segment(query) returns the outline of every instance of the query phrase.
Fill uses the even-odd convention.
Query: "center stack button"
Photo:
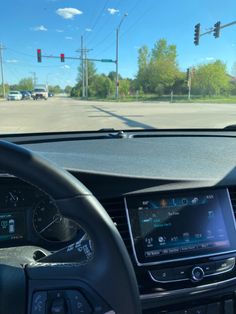
[[[194,267],[192,270],[191,277],[192,281],[196,282],[201,281],[204,277],[204,272],[202,268],[198,266]]]

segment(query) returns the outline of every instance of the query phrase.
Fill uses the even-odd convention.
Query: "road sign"
[[[101,62],[115,62],[111,59],[101,59]]]

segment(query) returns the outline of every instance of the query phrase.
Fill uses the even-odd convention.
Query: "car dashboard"
[[[30,142],[17,138],[18,142],[47,158],[67,170],[87,186],[98,199],[111,217],[125,244],[134,267],[138,282],[142,307],[144,314],[170,313],[175,314],[211,314],[235,313],[235,304],[236,268],[235,264],[236,252],[236,229],[235,225],[236,205],[236,186],[235,161],[236,145],[234,132],[223,133],[207,132],[175,134],[162,131],[161,136],[146,136],[137,132],[137,138],[104,138],[100,139],[79,137],[72,134],[69,141],[60,137],[37,142],[37,137]],[[34,245],[52,251],[57,250],[80,239],[85,232],[74,222],[61,216],[60,212],[49,195],[30,184],[3,172],[0,176],[0,246]]]

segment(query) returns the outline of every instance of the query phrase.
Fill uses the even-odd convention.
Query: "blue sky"
[[[36,62],[36,49],[40,47],[45,55],[58,55],[63,52],[67,56],[78,56],[76,50],[80,48],[80,37],[84,34],[87,48],[92,49],[89,55],[92,58],[110,58],[115,59],[115,30],[123,15],[127,12],[128,16],[122,25],[120,32],[120,74],[125,77],[134,77],[137,72],[137,51],[144,43],[151,48],[157,39],[166,38],[169,43],[177,45],[178,61],[181,69],[185,71],[187,67],[216,59],[220,59],[226,62],[229,73],[236,59],[236,25],[222,30],[220,39],[214,39],[213,35],[202,36],[199,47],[193,46],[193,30],[196,23],[200,22],[203,31],[211,27],[219,20],[224,24],[236,20],[236,0],[230,0],[144,0],[10,0],[0,0],[0,40],[6,48],[4,52],[4,66],[6,81],[11,84],[17,82],[23,77],[29,77],[33,71],[37,73],[38,82],[43,83],[47,81],[51,84],[74,85],[77,74],[77,68],[79,61],[74,60],[61,63],[57,60],[43,59],[42,65]],[[115,64],[97,63],[96,67],[99,72],[107,73],[115,69]]]

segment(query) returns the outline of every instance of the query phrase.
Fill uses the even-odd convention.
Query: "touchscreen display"
[[[138,260],[142,262],[157,261],[163,261],[171,259],[178,259],[184,257],[193,257],[234,250],[236,248],[235,241],[236,236],[233,213],[227,191],[226,190],[214,191],[215,192],[184,195],[176,195],[157,198],[139,198],[127,199],[127,204],[131,230],[136,253]]]
[[[16,240],[23,239],[25,235],[25,217],[23,212],[15,212],[11,213],[7,212],[9,213],[0,213],[0,241]]]

